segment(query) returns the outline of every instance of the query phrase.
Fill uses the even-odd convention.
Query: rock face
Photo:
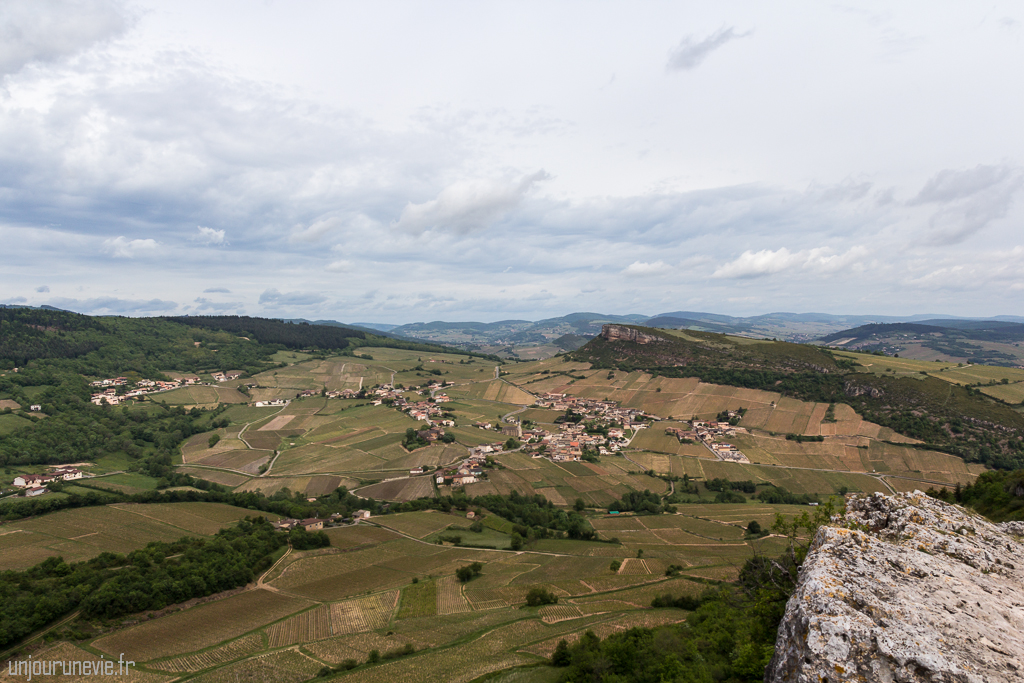
[[[765,683],[914,682],[1005,683],[1024,681],[1024,546],[1019,538],[1024,526],[1019,521],[997,526],[956,506],[945,504],[918,492],[893,496],[878,494],[849,500],[845,517],[818,531],[801,572],[797,589],[789,601],[780,627],[774,657],[765,673]]]
[[[879,398],[884,395],[883,391],[875,387],[857,385],[854,382],[848,381],[844,385],[844,392],[851,397],[857,397],[863,395],[868,395],[872,398]]]
[[[608,341],[613,341],[620,340],[634,342],[638,344],[645,344],[663,341],[660,337],[644,333],[634,329],[620,325],[612,324],[606,324],[602,326],[601,336]]]

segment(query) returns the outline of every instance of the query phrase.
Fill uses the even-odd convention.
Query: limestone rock
[[[644,333],[632,328],[620,325],[612,324],[605,324],[602,328],[601,335],[605,340],[612,341],[620,340],[643,344],[664,341],[663,339],[657,336]]]
[[[920,682],[995,683],[1024,682],[1024,545],[1018,540],[1024,525],[1012,522],[997,526],[957,506],[934,500],[920,492],[890,496],[878,494],[850,499],[846,514],[818,531],[780,625],[775,654],[765,673],[765,683],[832,683],[847,682],[916,683]]]

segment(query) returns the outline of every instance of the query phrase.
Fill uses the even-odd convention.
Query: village
[[[690,421],[691,429],[686,429],[669,427],[665,430],[667,434],[677,437],[680,442],[699,442],[707,448],[720,460],[742,463],[750,463],[749,459],[733,444],[717,441],[718,437],[733,436],[739,433],[746,433],[746,429],[735,426],[732,422],[742,414],[735,411],[727,411],[726,415],[730,419],[726,421],[720,420],[714,421],[694,420]]]
[[[209,385],[209,383],[203,383],[198,376],[190,376],[179,379],[163,380],[138,379],[134,381],[126,377],[107,378],[91,382],[90,386],[96,388],[102,388],[102,391],[92,394],[90,401],[96,405],[118,405],[124,401],[141,397],[145,395],[168,391],[188,385]],[[211,376],[218,383],[236,379],[242,375],[240,371],[214,372]]]

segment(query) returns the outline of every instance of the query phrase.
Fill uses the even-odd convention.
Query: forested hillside
[[[14,401],[25,409],[32,403],[42,406],[36,417],[46,417],[8,433],[0,433],[0,466],[68,463],[99,458],[104,454],[123,453],[144,473],[164,481],[171,476],[170,464],[175,447],[190,435],[216,427],[216,412],[154,405],[147,409],[114,408],[90,404],[89,379],[126,376],[132,379],[165,379],[164,371],[197,373],[238,369],[251,375],[279,365],[270,358],[283,348],[347,354],[362,346],[371,345],[450,353],[448,348],[381,337],[350,329],[235,316],[169,318],[92,317],[64,311],[23,308],[2,308],[0,316],[0,400]]]

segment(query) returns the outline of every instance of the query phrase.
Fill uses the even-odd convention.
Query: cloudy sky
[[[636,313],[699,310],[745,315],[774,311],[981,316],[1024,313],[1024,95],[1019,80],[1024,58],[1024,10],[1019,3],[603,2],[455,2],[3,0],[0,11],[0,302],[57,306],[87,313],[136,315],[229,313],[395,323],[434,320],[538,319],[578,311]]]

